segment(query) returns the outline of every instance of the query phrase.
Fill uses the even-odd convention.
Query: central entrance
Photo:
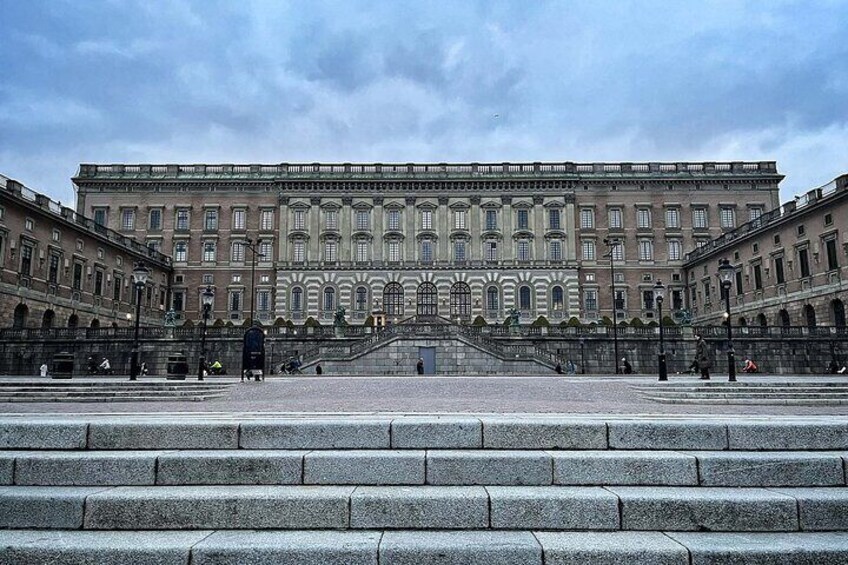
[[[424,375],[436,375],[436,347],[419,347],[419,358],[423,359],[424,369]]]
[[[436,286],[433,283],[425,282],[420,284],[417,291],[417,316],[434,316],[438,315],[438,295]]]

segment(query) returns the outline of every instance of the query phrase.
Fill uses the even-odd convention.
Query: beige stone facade
[[[330,322],[338,305],[346,309],[349,322],[361,322],[372,312],[383,312],[390,320],[425,314],[468,320],[480,315],[490,323],[502,321],[513,307],[527,324],[540,315],[555,323],[575,317],[590,321],[612,316],[609,264],[603,239],[619,239],[615,254],[620,319],[654,317],[653,305],[643,293],[661,278],[671,287],[668,306],[684,311],[683,257],[697,245],[777,206],[780,176],[774,162],[702,163],[602,163],[185,165],[82,165],[76,178],[78,212],[170,255],[174,261],[174,307],[186,319],[199,319],[201,290],[210,284],[216,293],[213,317],[238,322],[249,316],[253,253],[242,244],[249,239],[256,248],[254,317],[267,322],[277,318]]]
[[[169,291],[171,264],[169,258],[103,226],[5,176],[0,175],[0,327],[43,328],[128,326],[133,322],[135,297],[131,274],[136,261],[143,261],[152,272],[142,296],[142,324],[159,326],[163,323],[165,307],[170,301]]]
[[[733,285],[730,291],[731,317],[734,325],[765,326],[800,326],[813,327],[823,325],[846,327],[845,305],[848,301],[848,175],[842,175],[826,185],[812,190],[790,202],[711,241],[689,255],[685,268],[694,322],[701,324],[718,324],[724,320],[725,305],[717,276],[718,260],[728,259],[735,269]]]

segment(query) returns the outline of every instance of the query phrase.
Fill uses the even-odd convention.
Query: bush
[[[636,317],[634,317],[630,323],[630,326],[638,328],[644,327],[644,323],[643,322],[640,318]]]
[[[583,325],[577,317],[572,316],[568,321],[567,324],[570,327],[582,327]]]
[[[546,317],[542,315],[540,315],[531,325],[531,327],[550,327],[550,324]]]
[[[225,323],[223,319],[219,318],[215,320],[215,322],[211,325],[214,327],[224,327],[225,325]]]
[[[601,320],[601,324],[608,327],[613,325],[612,321],[608,316],[604,316]]]
[[[363,323],[363,326],[370,327],[374,326],[374,319],[372,315],[368,315],[365,319]]]
[[[622,320],[618,325],[620,327],[628,327],[629,325],[627,321],[626,320]]]
[[[310,316],[305,320],[304,325],[306,327],[319,327],[321,326],[320,322],[319,322],[312,317]]]
[[[677,325],[673,319],[669,316],[664,316],[662,320],[662,325],[666,327],[672,327]]]
[[[227,327],[233,327],[236,325],[230,320],[228,320],[225,325]]]
[[[285,322],[285,326],[290,329],[294,329],[296,326],[294,322],[290,319]]]
[[[183,327],[187,327],[189,328],[194,327],[195,324],[194,323],[191,319],[188,319],[184,322]]]
[[[286,326],[286,321],[281,317],[277,317],[274,322],[273,326],[276,327],[282,327]]]
[[[654,328],[659,326],[659,325],[656,320],[652,320],[646,325],[649,327]]]
[[[486,321],[482,316],[478,315],[479,316],[476,316],[472,323],[472,326],[477,327],[484,327],[488,325]]]

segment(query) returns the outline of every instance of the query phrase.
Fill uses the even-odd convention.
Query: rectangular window
[[[637,211],[637,227],[641,229],[651,228],[651,213],[650,209],[644,208],[639,208]]]
[[[666,209],[666,228],[680,228],[680,213],[679,209],[674,208]]]
[[[268,290],[258,290],[256,296],[257,310],[261,312],[268,312],[270,309],[270,300],[271,292]]]
[[[708,282],[704,282],[702,283],[703,287],[703,290],[705,301],[709,301],[710,300],[711,290],[710,283]]]
[[[113,297],[112,297],[114,301],[120,301],[122,294],[122,286],[123,280],[122,276],[115,274],[113,278]]]
[[[400,210],[389,210],[387,216],[387,222],[388,230],[396,231],[400,230]]]
[[[122,230],[135,230],[135,210],[131,209],[123,209],[122,212],[122,221],[121,226]]]
[[[460,262],[464,262],[466,259],[466,242],[462,240],[454,241],[454,257],[455,261]]]
[[[797,236],[800,237],[804,237],[806,234],[805,230],[805,226],[803,224],[797,226]]]
[[[233,209],[232,224],[232,229],[242,231],[246,229],[246,210],[242,209]]]
[[[735,210],[730,207],[722,207],[720,211],[720,224],[722,228],[733,228],[736,226],[735,215]]]
[[[653,260],[653,242],[649,240],[639,240],[639,259],[643,261],[649,261]]]
[[[367,306],[368,302],[368,290],[364,287],[358,287],[355,292],[355,311],[362,312],[366,311]]]
[[[737,270],[735,273],[735,286],[737,295],[743,295],[744,293],[743,282],[743,278],[741,270]]]
[[[433,230],[433,214],[432,210],[423,210],[421,217],[421,230]]]
[[[622,210],[618,208],[613,208],[608,210],[608,217],[609,227],[612,229],[622,229],[623,225]]]
[[[216,242],[204,242],[203,247],[203,261],[208,262],[212,262],[216,261]]]
[[[613,261],[624,261],[624,246],[621,242],[612,246],[611,251],[611,257]]]
[[[552,230],[557,230],[561,229],[561,215],[559,209],[549,209],[549,228]]]
[[[762,269],[760,264],[753,265],[754,279],[754,286],[756,290],[762,290]]]
[[[81,263],[75,262],[74,265],[72,286],[74,290],[81,290],[83,266]]]
[[[400,262],[400,243],[397,241],[390,241],[388,244],[388,260],[391,262]]]
[[[241,301],[242,295],[241,291],[229,291],[229,312],[241,312]]]
[[[185,301],[185,296],[183,291],[174,291],[173,296],[172,305],[174,312],[180,312],[184,311]]]
[[[798,258],[800,273],[802,278],[810,277],[810,271],[808,249],[800,249],[798,252]]]
[[[368,241],[364,240],[358,240],[356,244],[356,262],[368,262]]]
[[[517,212],[517,229],[529,229],[529,211],[525,209],[519,209]]]
[[[497,219],[497,210],[486,210],[486,230],[492,231],[497,229],[498,224]]]
[[[325,229],[330,230],[338,230],[338,212],[335,210],[327,210],[325,213]]]
[[[94,294],[98,296],[102,296],[103,292],[103,271],[99,270],[95,270],[95,275]]]
[[[590,209],[581,209],[580,214],[580,225],[581,229],[593,229],[595,224],[594,219],[594,210]]]
[[[675,310],[679,310],[683,308],[683,296],[682,291],[678,290],[672,290],[672,308]]]
[[[296,263],[303,263],[305,260],[305,241],[299,240],[294,242],[292,260]]]
[[[555,239],[550,241],[549,248],[549,256],[551,261],[558,262],[562,260],[562,244],[560,240]]]
[[[55,242],[59,242],[61,238],[61,234],[60,230],[56,229],[52,229],[52,240]]]
[[[149,216],[148,227],[149,231],[160,231],[162,228],[162,209],[153,209],[149,211]]]
[[[454,210],[454,229],[459,230],[463,230],[467,229],[466,221],[467,215],[467,210]]]
[[[682,246],[680,240],[668,240],[668,259],[671,261],[677,261],[681,260],[682,252]]]
[[[530,246],[528,240],[519,240],[518,243],[518,257],[517,257],[519,261],[530,261]]]
[[[324,262],[335,262],[337,259],[336,253],[337,251],[337,245],[335,241],[326,241],[324,248]]]
[[[188,209],[178,209],[176,213],[175,229],[181,231],[186,231],[189,229],[190,215]]]
[[[258,251],[258,255],[257,260],[267,262],[273,261],[273,249],[272,242],[263,240],[259,242]]]
[[[585,290],[584,293],[585,302],[585,306],[587,311],[596,312],[598,309],[597,290]]]
[[[704,208],[693,208],[693,228],[698,229],[705,229],[708,227],[707,210]]]
[[[495,241],[487,241],[485,244],[485,257],[486,261],[498,261],[497,242]]]
[[[421,243],[421,261],[429,263],[433,261],[433,242],[429,240],[423,240]]]
[[[146,246],[151,250],[158,252],[161,250],[161,240],[156,239],[158,240],[149,240],[146,242]]]
[[[187,243],[182,241],[179,242],[175,243],[174,248],[174,260],[177,262],[187,262]]]
[[[643,308],[646,310],[653,310],[654,306],[654,294],[653,290],[643,290]]]
[[[94,223],[99,226],[106,226],[107,218],[106,209],[102,208],[98,208],[94,210]]]
[[[785,284],[785,275],[784,270],[783,257],[776,257],[774,260],[774,264],[776,280],[777,284]]]
[[[370,214],[368,210],[357,210],[356,213],[356,229],[360,231],[366,231],[370,229]]]
[[[266,209],[261,211],[260,222],[260,229],[263,231],[269,231],[273,230],[274,226],[274,211]]]
[[[205,211],[204,218],[204,231],[218,231],[218,211],[216,210],[209,209]]]
[[[590,240],[582,241],[582,259],[585,261],[592,261],[596,260],[596,249],[595,242]]]
[[[53,253],[50,255],[48,277],[48,282],[53,284],[57,284],[58,280],[58,275],[59,269],[60,259],[59,255]]]
[[[293,210],[293,225],[292,229],[297,230],[305,230],[305,210]]]
[[[231,250],[231,262],[243,262],[245,257],[245,247],[243,242],[238,241],[232,243]]]
[[[763,213],[763,209],[760,207],[751,207],[748,209],[749,215],[749,221],[757,220],[761,217]]]
[[[837,241],[834,239],[830,239],[825,242],[826,251],[828,266],[828,270],[835,270],[839,268],[837,249]]]

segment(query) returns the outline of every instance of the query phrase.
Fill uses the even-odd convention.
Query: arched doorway
[[[95,318],[94,320],[93,318],[90,324],[90,328],[95,328],[95,329],[100,327],[100,324],[99,319]]]
[[[383,294],[383,304],[386,315],[390,318],[398,317],[404,315],[404,291],[402,286],[396,282],[391,282],[384,287]]]
[[[831,303],[831,308],[832,318],[833,324],[837,327],[842,328],[846,327],[846,316],[844,303],[839,299],[834,299]]]
[[[432,283],[428,282],[424,282],[419,285],[417,292],[417,315],[422,316],[434,316],[438,314],[438,294],[436,286]]]
[[[785,309],[781,309],[778,314],[778,325],[785,328],[790,327],[791,323],[789,314]]]
[[[68,319],[67,327],[70,328],[77,328],[79,323],[79,320],[77,315],[76,314],[72,314]]]
[[[41,327],[48,329],[53,327],[55,319],[55,312],[51,309],[49,309],[44,312],[42,319]]]
[[[805,324],[808,328],[812,328],[816,326],[816,316],[815,309],[810,305],[808,304],[804,306],[803,313]]]
[[[761,313],[757,315],[757,321],[758,325],[762,327],[766,327],[767,325],[767,320],[765,315]]]
[[[26,327],[27,320],[28,316],[28,307],[23,303],[17,305],[14,311],[13,316],[13,328],[17,329],[21,329]]]
[[[450,314],[452,319],[470,319],[471,315],[471,291],[469,285],[464,282],[457,282],[451,287],[450,294]]]

